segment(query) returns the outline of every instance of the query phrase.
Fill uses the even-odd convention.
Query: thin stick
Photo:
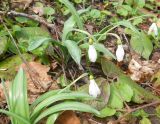
[[[48,28],[53,29],[55,28],[55,25],[47,22],[46,20],[36,15],[31,15],[24,13],[22,13],[14,11],[11,11],[6,14],[8,15],[19,16],[26,17],[39,22],[40,23],[48,27]]]
[[[22,13],[14,11],[12,11],[12,10],[8,12],[0,11],[0,15],[4,15],[15,16],[20,16],[28,18],[38,22],[44,25],[50,29],[51,29],[51,33],[52,32],[54,31],[56,34],[57,38],[58,36],[57,35],[59,35],[59,32],[56,31],[56,27],[55,24],[49,23],[43,18],[38,16],[39,15],[31,15],[24,13]]]

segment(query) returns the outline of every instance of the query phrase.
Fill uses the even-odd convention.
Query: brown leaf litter
[[[131,62],[130,60],[128,68],[130,73],[131,74],[129,74],[132,80],[139,82],[143,82],[151,78],[151,76],[157,72],[160,68],[160,57],[158,52],[158,55],[156,51],[152,56],[152,59],[150,60],[143,60],[137,57],[133,56],[132,57]]]
[[[50,67],[47,66],[37,62],[30,62],[28,63],[29,65],[29,73],[28,71],[28,67],[24,64],[21,65],[21,66],[24,70],[26,74],[27,79],[28,91],[29,103],[31,103],[41,94],[46,91],[51,90],[58,89],[58,85],[57,85],[56,81],[52,80],[51,76],[46,73],[50,70]],[[2,84],[0,84],[0,103],[5,100],[5,96],[4,96]],[[6,83],[6,87],[8,88],[10,84],[7,80]]]

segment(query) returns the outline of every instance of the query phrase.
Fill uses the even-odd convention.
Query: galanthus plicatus
[[[158,34],[158,28],[156,24],[157,23],[152,23],[151,26],[150,26],[148,31],[148,35],[152,34],[153,33],[156,37]]]
[[[93,40],[91,39],[89,39],[89,43],[88,56],[90,61],[92,62],[96,62],[97,58],[97,52],[93,44]]]
[[[118,42],[118,44],[116,52],[116,57],[118,62],[119,62],[123,61],[125,53],[123,47],[122,43],[120,42]]]
[[[90,79],[89,90],[89,94],[95,98],[99,95],[100,95],[101,92],[97,84],[92,75],[91,74]]]

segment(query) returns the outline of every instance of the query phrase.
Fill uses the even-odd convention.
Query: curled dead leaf
[[[59,116],[57,120],[57,124],[81,124],[80,121],[80,120],[77,116],[73,111],[66,111],[64,112]]]

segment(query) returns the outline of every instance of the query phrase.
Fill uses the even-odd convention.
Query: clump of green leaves
[[[81,102],[75,102],[75,100],[89,100],[93,99],[92,97],[85,93],[79,92],[74,92],[70,91],[66,92],[65,90],[61,91],[61,90],[50,91],[44,94],[34,101],[30,107],[29,105],[27,95],[27,86],[26,77],[24,72],[22,68],[21,68],[18,73],[11,85],[11,86],[7,92],[4,81],[3,84],[4,92],[5,94],[9,110],[0,109],[0,113],[2,113],[6,114],[10,117],[12,124],[36,124],[42,119],[46,117],[48,117],[47,124],[53,124],[60,113],[65,110],[75,110],[85,112],[89,112],[94,114],[99,115],[99,112],[95,109],[88,105]],[[56,118],[52,119],[52,122],[50,121],[53,116],[56,116]]]

